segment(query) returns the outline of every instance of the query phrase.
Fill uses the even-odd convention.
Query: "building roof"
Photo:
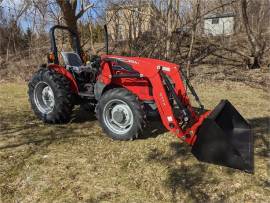
[[[204,19],[209,19],[220,18],[235,17],[236,16],[235,13],[231,12],[229,13],[212,13],[205,16]]]

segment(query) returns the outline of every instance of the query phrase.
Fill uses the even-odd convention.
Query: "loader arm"
[[[186,91],[179,72],[179,67],[166,67],[164,72],[164,67],[159,66],[160,71],[153,77],[149,79],[153,87],[153,95],[154,99],[159,111],[162,121],[165,127],[170,131],[176,134],[176,136],[184,140],[189,144],[192,144],[195,139],[197,127],[193,125],[199,121],[199,116],[197,116],[190,104]],[[172,94],[178,110],[180,115],[181,116],[176,117],[173,107],[169,101],[168,96],[168,91]],[[175,87],[169,82],[169,77],[173,83]]]

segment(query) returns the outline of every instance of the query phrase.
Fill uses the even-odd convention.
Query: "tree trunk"
[[[67,0],[57,0],[57,2],[61,9],[63,16],[64,19],[66,24],[72,31],[78,35],[79,34],[78,30],[77,21],[76,11],[77,5],[77,0],[65,1]],[[72,39],[72,35],[68,35],[70,36],[70,44],[74,49],[75,45]],[[81,46],[80,44],[79,46]]]
[[[89,23],[88,28],[88,29],[90,33],[90,45],[92,53],[90,54],[95,55],[96,55],[96,51],[94,47],[93,33],[92,24],[93,23]]]
[[[187,74],[187,78],[190,78],[190,74],[191,62],[193,47],[195,39],[195,37],[196,29],[193,29],[192,32],[191,41],[188,54],[187,66],[186,67]]]
[[[172,25],[172,2],[173,4],[172,0],[168,0],[167,17],[167,28],[166,45],[166,49],[165,58],[168,59],[169,59],[170,56],[171,42]]]
[[[250,59],[247,63],[248,68],[252,68],[250,69],[256,68],[260,68],[261,64],[262,55],[263,49],[257,39],[252,29],[248,18],[247,9],[247,0],[241,0],[241,2],[240,2],[242,22],[244,26],[248,39],[248,41],[251,47],[251,54]]]
[[[197,0],[196,5],[193,16],[193,18],[192,33],[191,40],[188,54],[187,67],[186,65],[187,76],[189,79],[190,75],[190,70],[191,66],[192,54],[194,43],[196,35],[198,20],[200,16],[200,0]]]

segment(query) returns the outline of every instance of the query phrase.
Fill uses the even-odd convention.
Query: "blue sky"
[[[22,3],[24,3],[20,0],[3,0],[3,1],[0,6],[3,8],[4,12],[8,15],[13,15],[17,13],[16,7],[17,8],[22,8]],[[93,19],[97,19],[100,12],[103,9],[104,5],[104,1],[98,0],[92,0],[91,3],[92,1],[95,5],[95,8],[88,11],[82,18],[83,21],[85,21],[89,18],[86,17],[91,16],[92,18]],[[19,20],[19,25],[25,30],[29,27],[33,27],[33,16],[32,18],[30,14],[22,16]],[[78,1],[78,11],[80,8],[80,1]],[[48,24],[47,27],[47,29],[52,26],[52,24]]]
[[[95,8],[94,9],[90,9],[86,14],[85,12],[84,16],[80,19],[85,22],[89,20],[88,16],[90,16],[92,20],[99,20],[100,15],[104,9],[104,8],[106,5],[107,0],[91,0],[91,2],[95,4]],[[17,11],[13,9],[15,8],[13,7],[21,8],[22,6],[23,1],[19,0],[3,0],[2,4],[1,5],[6,13],[13,13]],[[25,30],[29,27],[33,28],[33,17],[29,15],[25,15],[21,17],[19,21],[19,25]],[[185,1],[181,1],[181,11],[182,15],[190,9],[190,4],[186,3],[189,2],[186,0]],[[49,20],[46,27],[46,31],[47,30],[52,26],[53,22],[49,23]],[[78,0],[78,11],[80,8],[80,0]],[[52,2],[54,1],[52,0],[51,0]]]

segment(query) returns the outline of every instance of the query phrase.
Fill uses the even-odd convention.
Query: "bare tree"
[[[200,19],[200,2],[201,4],[200,0],[197,0],[194,7],[196,7],[193,10],[193,19],[191,35],[191,40],[188,55],[187,60],[187,64],[186,68],[187,72],[187,76],[189,79],[190,75],[190,70],[192,57],[192,53],[195,40],[196,33],[199,19]]]
[[[85,12],[94,6],[94,4],[88,2],[88,5],[85,0],[81,0],[80,4],[81,6],[79,12],[77,12],[78,1],[76,0],[56,0],[57,3],[61,9],[63,16],[64,19],[66,24],[71,30],[77,34],[79,33],[78,30],[77,22],[79,18],[81,18]],[[72,45],[73,47],[73,41],[71,38],[70,42]]]
[[[260,6],[259,13],[257,13],[258,17],[257,32],[252,28],[249,17],[247,9],[248,9],[248,4],[247,0],[242,0],[240,1],[241,15],[242,23],[243,23],[250,47],[250,61],[248,61],[248,64],[249,68],[259,68],[261,65],[262,56],[263,56],[266,46],[266,41],[263,35],[262,34],[263,31],[262,26],[262,22],[265,17],[267,12],[264,7],[266,5],[262,4],[266,1],[256,1],[256,5],[257,4]]]
[[[31,4],[31,2],[27,0],[22,1],[19,3],[14,0],[9,0],[10,8],[9,10],[11,18],[9,21],[10,27],[7,45],[6,52],[6,61],[10,60],[9,59],[10,50],[10,46],[13,46],[13,50],[16,52],[17,47],[16,42],[16,38],[18,34],[18,21],[29,8]]]
[[[166,47],[165,58],[169,59],[170,58],[171,50],[171,45],[172,35],[173,33],[176,29],[179,24],[180,6],[180,0],[168,0],[167,2],[166,21],[167,24],[166,29],[167,34],[166,39]]]

